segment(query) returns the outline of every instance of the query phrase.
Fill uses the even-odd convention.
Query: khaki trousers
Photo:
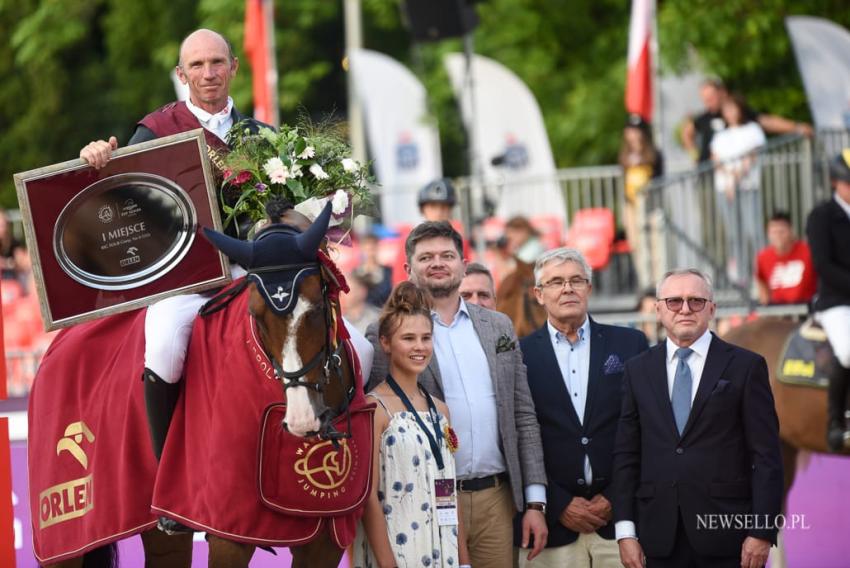
[[[513,519],[515,511],[509,482],[499,481],[496,487],[473,492],[458,491],[458,499],[468,543],[472,566],[483,568],[513,568]]]
[[[517,549],[519,554],[518,563],[519,568],[620,568],[622,565],[620,561],[619,548],[616,539],[607,540],[594,533],[580,534],[577,540],[571,544],[563,546],[544,549],[535,559],[530,562],[526,560],[529,550]]]

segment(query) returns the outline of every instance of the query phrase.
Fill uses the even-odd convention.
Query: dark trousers
[[[690,544],[684,528],[684,522],[680,510],[674,546],[671,555],[664,557],[647,557],[646,562],[647,568],[740,568],[740,555],[733,557],[704,556],[697,553]]]

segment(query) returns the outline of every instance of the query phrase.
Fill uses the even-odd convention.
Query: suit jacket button
[[[683,448],[679,447],[675,449],[676,453],[676,454],[680,455],[684,453],[684,452]]]
[[[583,478],[579,478],[577,481],[578,485],[585,485],[585,480]]]
[[[583,446],[585,446],[589,443],[589,439],[586,437],[582,437],[580,441]]]
[[[674,488],[677,486],[677,482],[675,481],[674,480],[671,484],[671,487]]]

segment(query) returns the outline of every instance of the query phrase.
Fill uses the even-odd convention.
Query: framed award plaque
[[[200,233],[201,227],[221,228],[216,192],[202,129],[157,139],[117,150],[104,168],[96,170],[80,159],[21,173],[14,176],[45,327],[48,331],[96,318],[145,306],[172,295],[201,291],[222,286],[230,281],[229,263]]]

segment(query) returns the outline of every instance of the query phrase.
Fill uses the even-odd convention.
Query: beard
[[[424,287],[433,298],[446,298],[457,292],[462,281],[462,277],[453,277],[450,280],[438,283],[430,281],[426,281]]]

